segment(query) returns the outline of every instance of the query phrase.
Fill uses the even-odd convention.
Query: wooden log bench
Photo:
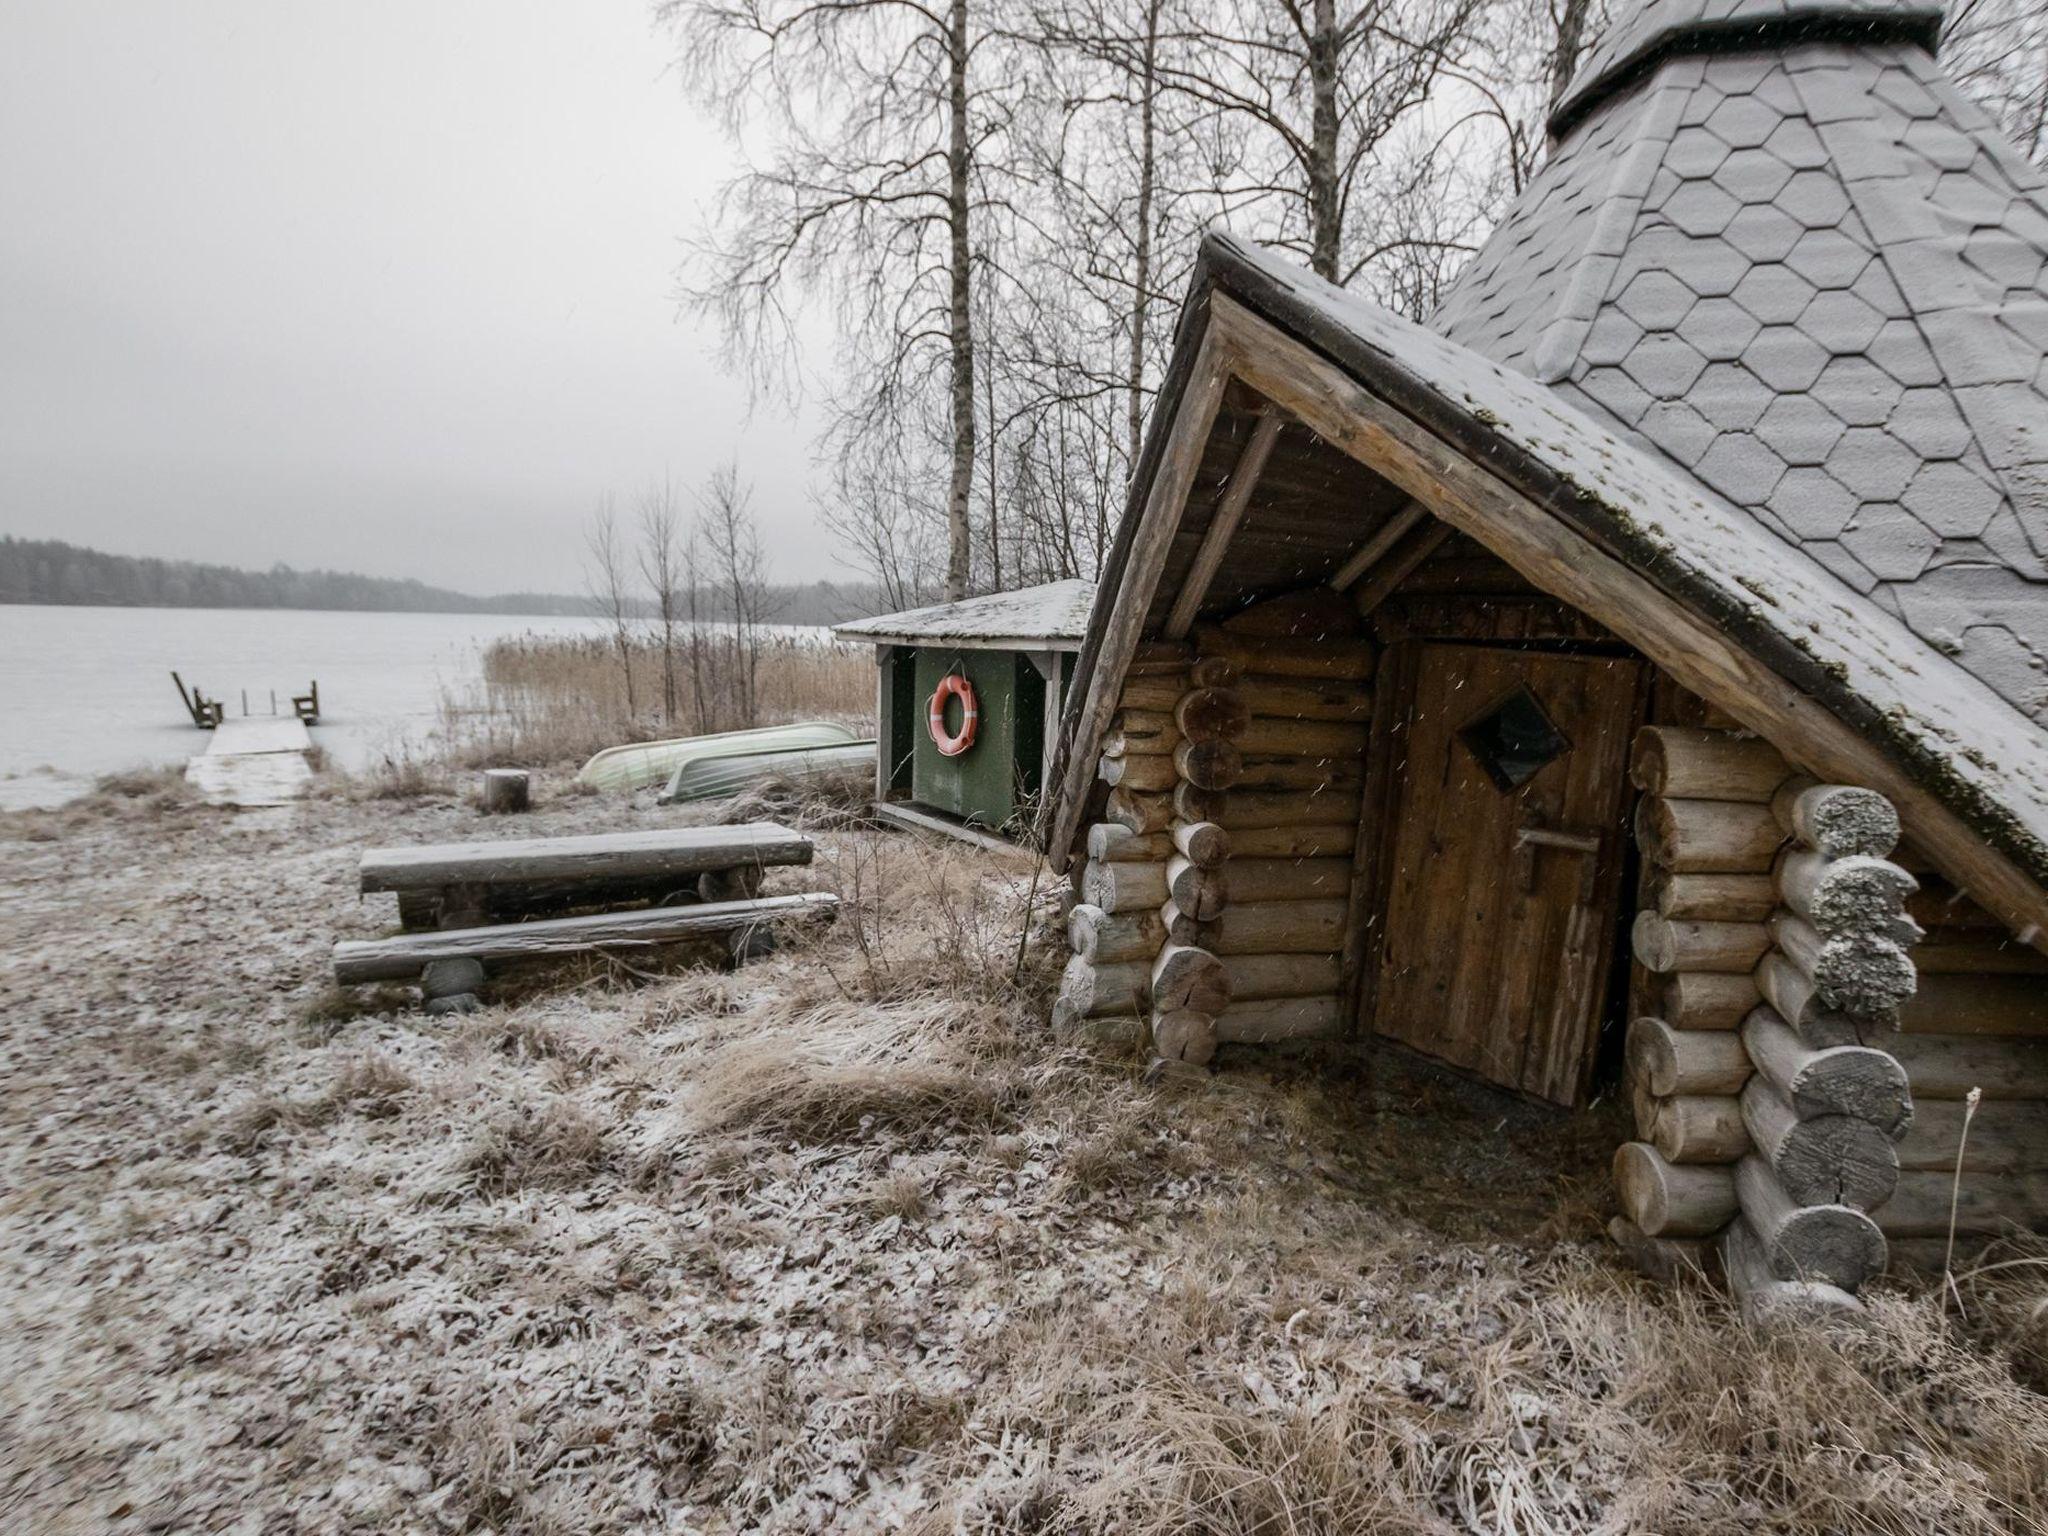
[[[333,964],[336,981],[346,985],[419,980],[433,964],[468,961],[479,966],[602,950],[641,949],[706,937],[739,936],[784,923],[831,918],[839,898],[826,892],[604,913],[398,936],[375,940],[341,940],[333,946]]]
[[[363,893],[391,892],[398,896],[401,925],[408,931],[452,927],[579,907],[692,898],[720,901],[756,896],[767,867],[809,864],[814,854],[811,838],[777,823],[761,822],[728,826],[676,828],[583,836],[489,841],[366,850],[360,860],[359,881]]]

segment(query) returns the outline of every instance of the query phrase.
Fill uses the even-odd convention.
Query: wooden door
[[[1643,664],[1635,659],[1448,644],[1421,644],[1413,659],[1411,704],[1390,755],[1398,779],[1389,797],[1388,883],[1374,1007],[1375,1031],[1492,1082],[1563,1105],[1577,1105],[1586,1092],[1617,931],[1627,803],[1626,754],[1641,708]]]

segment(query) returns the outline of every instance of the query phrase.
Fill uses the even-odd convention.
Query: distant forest
[[[113,554],[60,542],[0,536],[0,603],[105,606],[141,606],[591,616],[597,611],[589,597],[546,593],[512,593],[478,596],[430,586],[420,581],[316,570],[303,571],[281,564],[260,572],[218,565]],[[775,624],[828,624],[875,610],[867,590],[824,583],[770,589],[765,620]]]

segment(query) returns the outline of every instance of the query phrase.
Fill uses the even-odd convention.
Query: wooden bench
[[[803,893],[784,896],[607,913],[400,936],[378,940],[343,940],[333,946],[335,980],[343,985],[418,980],[435,962],[460,961],[493,964],[583,952],[643,948],[712,936],[738,936],[783,923],[827,919],[835,913],[839,898],[828,893]]]
[[[811,838],[776,823],[761,822],[730,826],[677,828],[586,836],[492,841],[367,850],[360,859],[359,880],[363,893],[395,892],[402,926],[409,931],[441,927],[467,927],[486,920],[522,917],[538,912],[639,901],[668,901],[687,893],[711,902],[755,896],[767,867],[809,864],[814,854]]]

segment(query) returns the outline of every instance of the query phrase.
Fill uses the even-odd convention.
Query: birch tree
[[[834,312],[842,335],[834,444],[840,454],[860,454],[867,438],[921,418],[934,379],[944,381],[946,563],[942,587],[948,599],[966,595],[972,560],[971,514],[977,451],[975,299],[977,204],[987,205],[977,172],[1002,160],[1003,107],[983,81],[982,50],[997,40],[980,13],[989,0],[666,0],[658,9],[684,40],[684,68],[725,110],[735,131],[766,138],[766,154],[727,188],[724,218],[699,247],[686,295],[722,324],[729,355],[755,369],[757,379],[784,375],[793,346],[792,314],[807,301],[821,301]]]

